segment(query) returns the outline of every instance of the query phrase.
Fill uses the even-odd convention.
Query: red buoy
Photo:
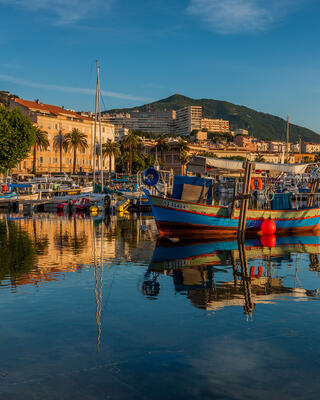
[[[276,236],[274,235],[264,235],[260,238],[261,244],[263,247],[267,247],[271,248],[275,246],[276,244]]]
[[[253,276],[255,275],[255,266],[251,266],[250,271],[250,275]]]
[[[270,218],[265,220],[264,220],[261,225],[261,230],[263,235],[273,235],[276,231],[276,225],[274,221]]]

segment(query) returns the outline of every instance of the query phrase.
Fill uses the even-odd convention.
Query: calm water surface
[[[30,218],[13,216],[0,218],[0,316],[1,320],[0,399],[294,399],[318,399],[320,386],[320,338],[319,267],[320,239],[315,237],[278,238],[274,248],[262,247],[259,240],[250,240],[239,250],[237,242],[189,243],[157,243],[155,226],[151,217],[114,217],[106,220],[38,214]],[[248,266],[239,260],[243,254]]]

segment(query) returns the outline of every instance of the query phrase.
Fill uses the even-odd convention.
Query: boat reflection
[[[209,311],[215,311],[230,306],[242,306],[246,315],[251,315],[257,303],[266,303],[283,299],[305,299],[318,296],[318,289],[304,289],[298,282],[297,271],[298,273],[299,256],[308,254],[309,271],[320,271],[319,255],[320,251],[320,238],[313,236],[293,236],[277,238],[271,247],[265,247],[265,241],[260,239],[248,240],[244,242],[231,241],[225,242],[202,242],[193,244],[180,242],[176,244],[168,241],[159,241],[154,251],[152,261],[146,274],[142,289],[144,295],[151,299],[160,295],[160,287],[159,278],[161,274],[172,277],[173,282],[176,293],[185,294],[193,306]],[[281,267],[282,263],[286,266],[290,265],[296,261],[295,278],[292,287]],[[288,277],[292,275],[292,270]]]

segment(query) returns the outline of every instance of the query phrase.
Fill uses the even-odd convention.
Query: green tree
[[[184,174],[184,168],[187,163],[190,159],[191,158],[189,154],[188,153],[190,150],[188,143],[185,140],[181,139],[180,139],[178,143],[178,154],[179,160],[181,164],[181,173]]]
[[[141,143],[141,139],[134,133],[130,130],[129,131],[128,135],[124,136],[121,142],[122,149],[129,152],[128,163],[128,173],[132,175],[132,173],[133,151],[138,148]]]
[[[61,130],[60,128],[58,133],[54,138],[54,144],[55,150],[59,150],[59,160],[60,172],[62,172],[62,156],[63,146],[65,139],[62,128]]]
[[[114,157],[116,159],[120,154],[120,149],[118,143],[115,142],[110,139],[107,139],[106,144],[105,142],[102,146],[102,149],[103,157],[106,157],[106,155],[109,159],[109,172],[111,175],[112,165],[112,157]]]
[[[27,157],[34,142],[36,137],[34,128],[29,117],[25,115],[17,108],[12,110],[8,109],[1,105],[0,106],[0,173],[4,173],[5,171],[14,167],[21,161]]]
[[[76,128],[73,129],[73,130],[65,135],[64,140],[63,147],[65,151],[68,151],[71,147],[73,150],[74,155],[73,160],[73,174],[75,174],[76,170],[77,150],[79,149],[84,150],[88,148],[87,137],[88,136],[84,133],[80,132],[80,130]]]
[[[160,151],[161,158],[164,163],[164,159],[163,155],[164,151],[166,151],[170,150],[170,146],[167,142],[164,136],[162,134],[158,136],[157,140],[156,149]]]
[[[37,164],[37,152],[38,148],[41,150],[46,150],[49,146],[48,134],[47,132],[42,130],[38,127],[34,127],[36,138],[33,149],[33,168],[32,170],[33,174],[36,174]]]

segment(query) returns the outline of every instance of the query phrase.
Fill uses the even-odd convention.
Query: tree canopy
[[[21,161],[27,157],[30,150],[36,139],[35,129],[29,117],[23,114],[20,110],[16,108],[12,110],[4,107],[0,105],[0,173],[3,173],[7,170],[13,168]]]

